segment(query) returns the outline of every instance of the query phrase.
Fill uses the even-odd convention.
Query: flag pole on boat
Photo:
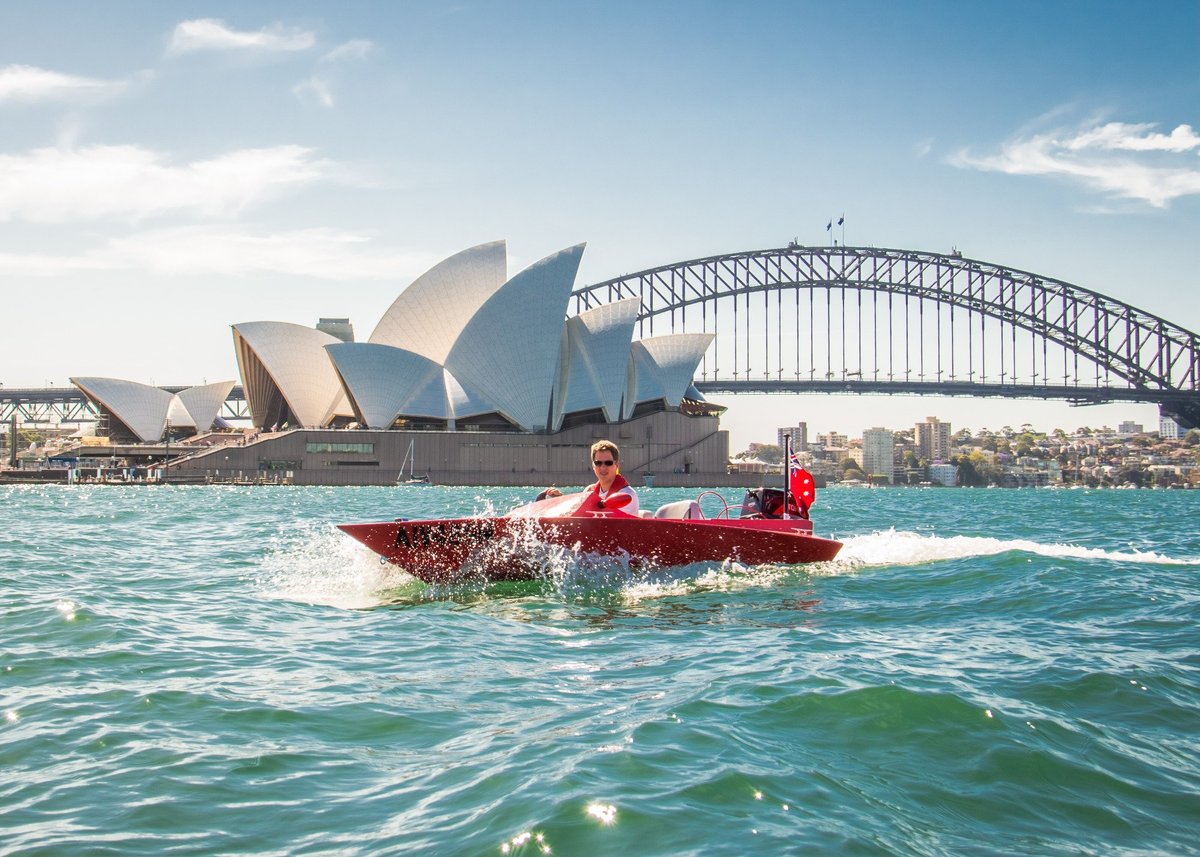
[[[784,499],[783,506],[783,519],[789,519],[788,502],[790,491],[791,461],[791,449],[792,437],[790,433],[785,433],[783,436],[784,443],[783,452],[783,495]]]

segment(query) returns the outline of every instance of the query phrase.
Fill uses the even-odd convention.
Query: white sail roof
[[[447,418],[447,406],[442,367],[436,362],[407,350],[377,343],[339,343],[326,346],[326,350],[340,377],[359,421],[371,428],[389,428],[400,415]]]
[[[198,431],[207,431],[215,421],[220,407],[234,386],[234,380],[189,388],[175,395],[161,388],[128,380],[91,377],[80,377],[70,379],[85,395],[122,424],[132,434],[142,442],[157,442],[163,438],[168,423],[173,428],[192,428]]]
[[[580,244],[543,259],[511,278],[475,312],[459,334],[445,361],[445,366],[459,383],[469,390],[484,390],[501,413],[525,430],[545,428],[549,419],[552,395],[558,375],[563,320],[584,247]]]
[[[484,392],[467,388],[447,370],[445,370],[443,380],[450,418],[458,419],[496,412],[500,408]]]
[[[444,364],[457,339],[474,314],[506,283],[506,242],[496,241],[470,248],[446,259],[412,282],[395,300],[382,317],[369,339],[371,343],[389,345],[421,355],[435,362]]]
[[[236,382],[230,380],[188,388],[179,392],[177,397],[185,408],[198,432],[208,431],[213,425],[222,406]],[[177,424],[172,416],[172,426]]]
[[[172,395],[167,417],[167,423],[171,429],[182,428],[196,428],[195,421],[178,394]]]
[[[632,342],[628,391],[625,408],[625,418],[631,417],[635,404],[661,399],[671,406],[678,406],[691,386],[695,371],[706,350],[715,338],[713,333],[673,334]]]
[[[153,442],[161,439],[165,430],[168,415],[174,395],[157,387],[127,380],[99,377],[72,377],[71,382],[102,409],[107,411],[142,442]]]
[[[620,419],[622,397],[625,391],[632,336],[640,307],[640,298],[630,298],[595,308],[568,319],[564,327],[563,357],[556,403],[555,426],[559,425],[564,414],[601,407],[606,421],[615,422]]]
[[[337,374],[324,348],[341,340],[310,327],[284,322],[259,321],[233,325],[235,348],[246,397],[257,426],[281,418],[280,397],[303,427],[323,427],[337,414],[349,413],[350,409]]]

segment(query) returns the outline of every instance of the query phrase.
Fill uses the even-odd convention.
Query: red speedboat
[[[632,567],[666,567],[730,559],[746,565],[807,563],[834,559],[842,543],[812,535],[812,523],[795,503],[788,504],[797,517],[773,516],[782,511],[784,491],[766,490],[748,493],[737,518],[727,505],[715,518],[703,518],[697,500],[665,504],[652,514],[630,515],[618,508],[581,511],[587,492],[551,498],[514,509],[505,516],[342,524],[337,526],[385,559],[427,583],[451,583],[465,579],[530,580],[541,576],[547,548],[627,562]]]

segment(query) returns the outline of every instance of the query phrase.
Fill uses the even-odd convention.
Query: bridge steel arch
[[[704,392],[842,392],[985,396],[1061,399],[1080,405],[1127,401],[1156,403],[1184,428],[1200,427],[1200,336],[1130,304],[1060,280],[954,254],[868,247],[815,247],[792,244],[784,248],[719,255],[662,266],[579,288],[572,294],[571,312],[580,312],[620,299],[638,297],[643,305],[637,323],[640,336],[703,331],[716,333],[715,343],[699,369],[697,387]]]

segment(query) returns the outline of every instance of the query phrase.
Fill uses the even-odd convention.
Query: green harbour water
[[[838,561],[810,567],[701,566],[644,573],[556,564],[539,583],[428,588],[377,559],[333,527],[338,522],[499,512],[530,498],[534,489],[411,487],[390,488],[0,486],[0,855],[161,854],[701,855],[1200,854],[1200,491],[829,489],[818,495],[815,531],[846,542]],[[695,494],[654,488],[641,493],[644,508]]]

